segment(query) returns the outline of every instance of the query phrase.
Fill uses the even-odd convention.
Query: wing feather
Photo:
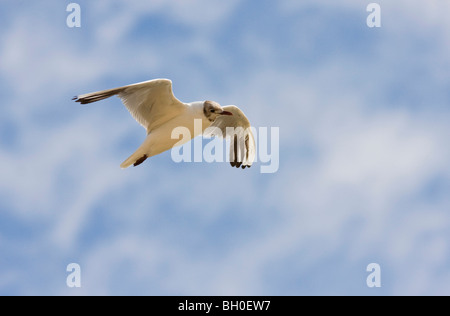
[[[243,112],[237,107],[232,105],[223,107],[223,110],[230,112],[234,115],[230,116],[219,116],[205,132],[205,136],[219,136],[230,139],[230,162],[231,166],[244,169],[247,167],[251,167],[256,157],[256,146],[254,137],[250,122]]]
[[[177,99],[174,95],[172,89],[172,82],[167,79],[156,79],[122,87],[101,91],[85,94],[74,98],[75,101],[83,104],[87,104],[108,98],[112,96],[117,95],[121,100],[135,120],[143,126],[149,134],[155,128],[166,122],[185,111],[186,105]]]

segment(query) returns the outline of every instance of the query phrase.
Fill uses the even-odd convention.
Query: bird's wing
[[[238,107],[232,105],[223,107],[223,110],[230,112],[234,115],[231,116],[225,115],[217,117],[215,121],[205,131],[205,136],[220,136],[230,139],[230,164],[234,167],[241,168],[251,167],[255,159],[256,151],[256,146],[250,123],[246,116]]]
[[[118,96],[136,121],[146,128],[148,133],[157,127],[180,114],[185,110],[187,106],[176,98],[173,94],[172,89],[172,82],[167,79],[155,79],[118,88],[95,92],[82,95],[75,97],[74,100],[83,104],[87,104],[108,98],[114,95]]]

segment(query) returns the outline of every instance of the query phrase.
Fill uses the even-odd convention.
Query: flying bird
[[[221,136],[225,138],[230,138],[230,163],[232,167],[243,168],[250,167],[255,159],[255,142],[250,123],[246,116],[238,107],[231,105],[223,107],[214,101],[201,101],[186,103],[179,101],[173,94],[171,81],[167,79],[156,79],[112,89],[85,94],[74,97],[73,100],[82,104],[87,104],[105,99],[115,95],[119,97],[135,120],[146,129],[147,137],[140,147],[127,159],[121,164],[121,168],[127,168],[132,165],[136,167],[149,158],[171,149],[175,146],[181,145],[202,134],[206,136]],[[172,139],[172,131],[179,127],[186,127],[190,132],[191,138],[184,141],[177,139]],[[195,120],[201,120],[202,128],[200,133],[194,126]]]

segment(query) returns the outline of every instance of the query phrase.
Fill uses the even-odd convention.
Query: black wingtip
[[[241,162],[230,162],[230,165],[233,167],[245,169],[247,168],[251,168],[251,165],[246,165]]]
[[[233,167],[239,168],[238,169],[242,167],[242,169],[244,169],[249,166],[245,165],[244,166],[242,162],[241,162],[230,162],[230,165]]]

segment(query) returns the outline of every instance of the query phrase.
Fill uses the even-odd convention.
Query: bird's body
[[[126,168],[135,163],[140,158],[146,156],[149,158],[171,149],[176,145],[181,145],[191,140],[191,139],[184,138],[180,139],[172,138],[172,131],[177,128],[183,127],[188,129],[192,138],[196,137],[202,134],[205,129],[211,125],[211,122],[207,120],[203,113],[203,102],[195,102],[187,105],[185,111],[161,125],[154,128],[147,136],[145,140],[135,153],[128,158],[125,162],[121,164],[121,168]],[[198,131],[195,128],[195,120],[202,120],[202,129]]]
[[[172,132],[177,128],[184,128],[190,131],[191,139],[202,134],[209,127],[217,127],[223,132],[222,136],[227,137],[225,129],[229,127],[240,127],[246,130],[245,134],[233,135],[234,144],[230,150],[231,162],[232,166],[241,167],[250,167],[254,160],[255,144],[250,128],[250,124],[241,110],[234,106],[223,107],[212,101],[201,101],[189,103],[183,103],[176,99],[172,92],[172,82],[167,79],[157,79],[122,87],[87,94],[76,97],[75,101],[85,104],[102,100],[114,95],[119,96],[131,114],[147,131],[147,137],[140,147],[126,160],[121,165],[122,169],[132,165],[136,166],[141,164],[148,158],[159,154],[189,141],[190,139],[178,139],[172,137]],[[195,123],[201,120],[201,129],[196,128]],[[239,138],[242,146],[237,146]]]

